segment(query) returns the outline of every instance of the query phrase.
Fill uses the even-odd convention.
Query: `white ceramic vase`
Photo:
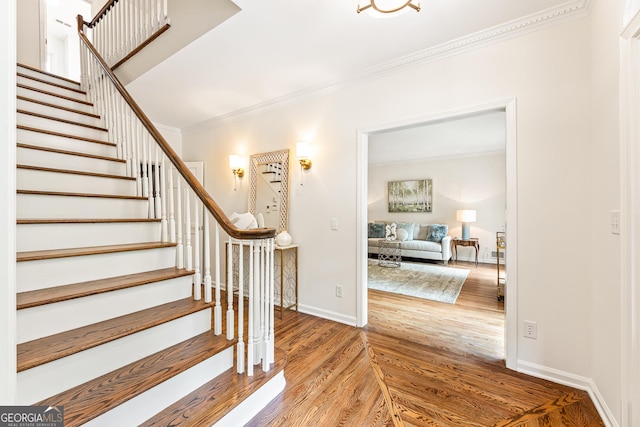
[[[284,230],[276,236],[275,241],[278,246],[283,247],[288,246],[291,244],[292,240],[292,236],[285,230]]]

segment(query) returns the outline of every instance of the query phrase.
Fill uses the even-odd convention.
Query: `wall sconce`
[[[310,157],[310,148],[307,142],[298,142],[296,146],[296,155],[302,169],[307,170],[311,168],[312,162],[309,157]]]
[[[470,236],[470,222],[476,222],[476,210],[456,210],[456,220],[462,223],[462,240],[469,240]]]
[[[298,142],[296,146],[296,157],[300,164],[301,172],[301,178],[300,185],[303,186],[302,171],[304,170],[308,170],[312,167],[312,162],[310,159],[310,148],[308,142]]]
[[[229,157],[229,164],[232,171],[234,175],[234,191],[237,191],[237,178],[242,178],[244,175],[244,169],[242,168],[243,164],[241,156],[236,154],[230,154]]]

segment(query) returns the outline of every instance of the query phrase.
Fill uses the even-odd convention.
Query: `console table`
[[[295,307],[295,311],[298,312],[298,245],[290,245],[282,247],[275,245],[275,259],[279,259],[280,281],[280,317],[282,320],[284,311]],[[285,302],[291,303],[285,307]],[[276,269],[279,263],[276,262]]]
[[[475,261],[476,267],[478,266],[479,238],[461,239],[463,238],[454,237],[451,241],[451,247],[452,251],[455,255],[454,260],[455,258],[456,264],[458,259],[457,254],[457,246],[462,246],[471,247],[475,248]]]
[[[274,307],[274,309],[279,310],[281,320],[285,310],[291,309],[295,308],[296,313],[298,310],[298,245],[293,244],[286,246],[275,246],[274,255],[274,274],[275,300],[280,302],[279,307]],[[244,281],[244,295],[248,296],[249,260],[249,250],[243,251]],[[233,264],[237,269],[239,253],[238,243],[233,242]],[[234,270],[234,283],[238,283],[238,273]],[[248,246],[248,243],[243,243],[244,248]],[[225,256],[228,256],[226,249]],[[226,245],[228,248],[228,241]]]

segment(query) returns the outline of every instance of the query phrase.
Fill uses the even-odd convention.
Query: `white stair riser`
[[[83,153],[111,157],[116,157],[117,150],[115,146],[91,142],[70,138],[52,135],[44,133],[21,129],[17,129],[17,142],[44,147],[54,148]]]
[[[17,342],[22,343],[99,322],[181,299],[192,296],[192,275],[169,280],[71,300],[26,309],[18,310],[17,315]]]
[[[16,263],[17,291],[23,292],[50,287],[82,282],[172,267],[176,266],[176,247],[167,247],[165,248],[83,256],[20,262]]]
[[[72,121],[100,127],[104,127],[103,121],[99,118],[57,108],[21,99],[17,99],[17,109],[23,110]]]
[[[112,245],[121,244],[153,242],[159,242],[161,238],[161,229],[159,223],[76,223],[54,224],[17,224],[17,251],[31,251]]]
[[[215,424],[216,427],[235,427],[241,425],[246,425],[263,409],[276,397],[285,389],[286,384],[286,380],[284,376],[284,370],[282,370],[265,384],[234,408]]]
[[[119,199],[95,197],[84,197],[26,194],[17,194],[17,205],[16,214],[18,219],[60,219],[64,218],[85,219],[99,219],[148,218],[148,201],[135,199]]]
[[[18,168],[17,171],[17,188],[23,190],[54,191],[118,195],[134,196],[136,192],[136,185],[135,180],[131,180],[106,177],[101,177],[36,170]]]
[[[19,373],[17,377],[18,389],[17,404],[24,405],[32,404],[53,395],[107,373],[180,342],[211,329],[211,309],[206,309],[175,320],[69,356]]]
[[[224,372],[233,367],[233,346],[160,384],[144,393],[127,401],[108,412],[84,424],[85,427],[110,427],[118,425],[125,425],[130,426],[139,425],[170,405]]]
[[[78,82],[71,82],[64,79],[58,78],[54,76],[46,74],[18,65],[17,70],[18,73],[34,77],[43,80],[68,87],[74,89],[80,89],[80,86]]]
[[[17,164],[44,167],[92,172],[105,174],[126,175],[126,163],[115,161],[59,153],[27,148],[17,147]]]
[[[46,83],[41,82],[24,77],[18,75],[17,80],[17,84],[22,84],[29,87],[46,91],[52,93],[75,99],[83,101],[87,100],[86,94],[76,92],[76,91]]]
[[[16,93],[17,95],[39,100],[63,107],[70,108],[86,112],[95,113],[93,105],[89,105],[85,102],[81,102],[60,98],[60,97],[39,92],[30,88],[21,87],[17,87]]]
[[[101,141],[109,141],[109,137],[108,132],[85,127],[83,126],[65,123],[50,119],[32,116],[22,113],[18,113],[16,117],[17,124],[24,126],[73,135],[82,137],[95,139]]]

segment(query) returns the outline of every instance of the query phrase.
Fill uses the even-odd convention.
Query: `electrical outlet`
[[[523,321],[524,329],[523,336],[528,338],[537,339],[537,323],[532,321],[525,321],[527,320]]]
[[[343,289],[341,285],[336,285],[336,297],[342,298],[343,294]]]

